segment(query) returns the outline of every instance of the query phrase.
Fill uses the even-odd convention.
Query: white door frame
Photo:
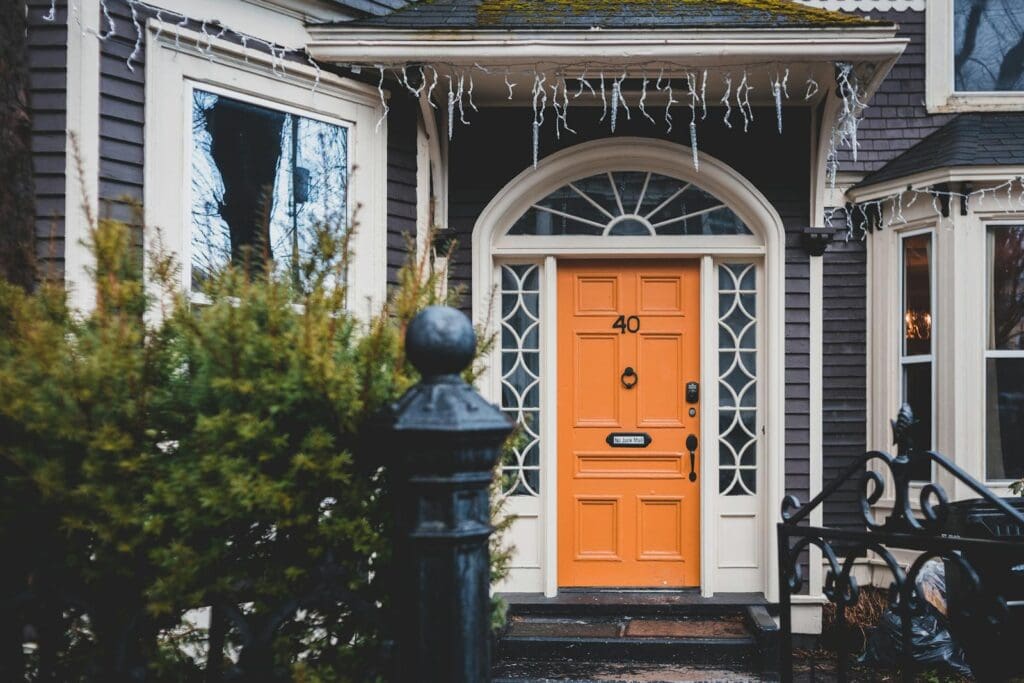
[[[701,262],[702,385],[701,592],[710,597],[719,578],[717,533],[718,513],[717,354],[717,286],[713,264],[718,260],[758,261],[759,391],[759,452],[758,539],[760,587],[770,601],[777,600],[777,549],[774,540],[778,506],[784,494],[784,443],[785,389],[784,368],[785,236],[782,220],[768,200],[751,182],[722,162],[700,152],[700,172],[694,171],[690,148],[661,140],[626,137],[591,141],[561,151],[519,174],[492,199],[476,221],[472,237],[474,321],[498,331],[492,312],[502,259],[541,263],[541,377],[557,377],[554,349],[557,342],[556,273],[558,258],[699,258]],[[738,215],[754,234],[750,236],[697,236],[675,237],[505,236],[506,231],[532,204],[563,184],[604,171],[649,171],[691,182],[715,196]],[[530,549],[536,560],[530,585],[550,596],[557,594],[557,410],[556,381],[541,381],[541,496],[510,498],[508,513],[535,520],[540,543]],[[500,358],[495,354],[480,381],[481,392],[494,401],[500,397]],[[719,591],[752,590],[725,585],[719,580]]]

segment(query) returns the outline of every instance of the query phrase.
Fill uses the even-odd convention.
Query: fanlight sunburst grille
[[[653,236],[700,235],[748,235],[753,234],[737,215],[714,196],[688,182],[651,172],[626,171],[602,173],[568,183],[534,204],[509,230],[509,235]]]

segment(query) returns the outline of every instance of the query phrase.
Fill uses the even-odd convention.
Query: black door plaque
[[[606,442],[609,446],[617,448],[646,448],[652,441],[651,437],[648,433],[634,432],[612,432],[606,438]]]

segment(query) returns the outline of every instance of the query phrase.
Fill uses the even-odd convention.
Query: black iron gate
[[[1024,634],[1024,595],[1020,594],[1020,576],[1024,576],[1024,535],[996,539],[972,538],[950,534],[950,504],[944,488],[938,482],[911,483],[912,465],[927,460],[941,476],[962,482],[1018,530],[1024,530],[1024,515],[938,452],[914,450],[910,435],[915,418],[906,404],[892,423],[898,455],[873,450],[862,456],[804,506],[792,495],[783,499],[778,534],[780,609],[782,638],[780,670],[783,681],[793,680],[792,597],[803,589],[802,565],[811,546],[819,548],[828,567],[823,592],[835,606],[838,623],[845,624],[846,610],[857,603],[862,595],[853,571],[857,558],[871,554],[886,565],[893,578],[888,591],[889,604],[899,617],[902,639],[898,666],[903,680],[913,680],[919,669],[912,652],[912,617],[922,611],[925,597],[918,594],[917,577],[931,558],[943,561],[949,593],[947,620],[951,634],[963,648],[978,680],[1000,680],[1021,666],[1024,656],[1011,645]],[[865,526],[861,530],[808,526],[810,512],[831,498],[844,483],[859,479],[858,500]],[[881,500],[890,485],[894,511],[882,521],[875,518],[872,507]],[[851,655],[841,638],[837,664],[840,681],[848,677]],[[906,566],[898,561],[893,551],[907,550],[914,559]],[[919,510],[913,509],[912,494],[918,494]]]

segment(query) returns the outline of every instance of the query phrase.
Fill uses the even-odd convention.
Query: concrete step
[[[733,595],[706,599],[691,591],[562,591],[556,599],[535,595],[508,596],[510,621],[497,650],[495,677],[513,680],[557,680],[562,681],[613,680],[617,678],[587,677],[587,667],[607,668],[675,665],[664,671],[704,671],[708,676],[691,680],[715,679],[715,666],[736,672],[739,677],[722,680],[761,680],[742,677],[775,670],[778,658],[779,631],[761,594]],[[544,674],[546,663],[552,663],[562,674]],[[635,680],[659,681],[657,670]],[[545,675],[533,679],[519,674],[530,673]]]

